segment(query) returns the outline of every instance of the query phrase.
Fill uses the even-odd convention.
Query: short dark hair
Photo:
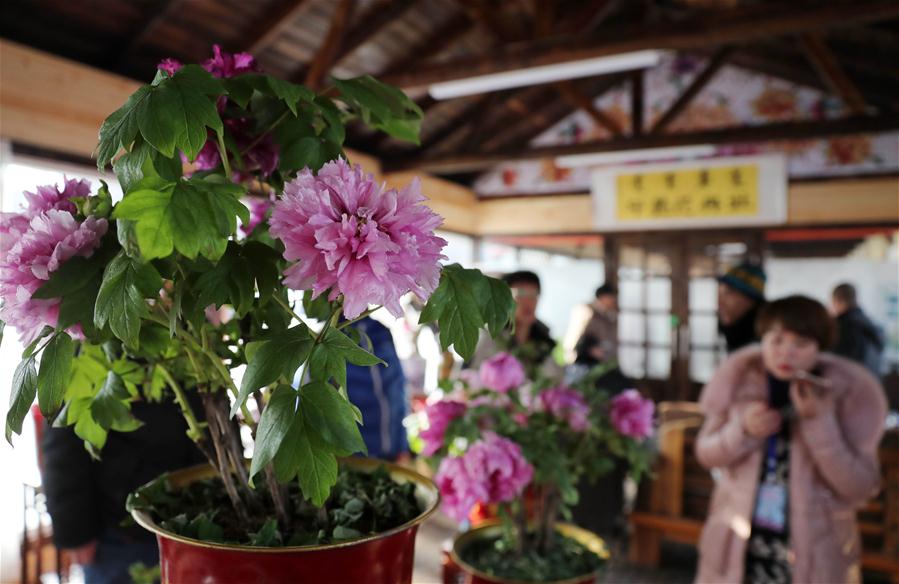
[[[793,295],[769,303],[762,308],[756,322],[756,330],[760,337],[778,325],[787,330],[801,336],[815,340],[822,351],[830,348],[835,336],[835,325],[826,308],[818,301],[802,295]]]
[[[538,293],[541,289],[540,279],[538,275],[531,271],[524,270],[509,273],[503,276],[502,280],[509,286],[512,287],[522,284],[531,284],[537,287]]]
[[[604,284],[596,289],[595,294],[595,298],[599,298],[604,295],[608,295],[617,296],[618,292],[617,288],[612,284]]]
[[[841,283],[835,287],[831,295],[845,304],[849,307],[855,307],[857,304],[857,293],[855,287],[848,283]]]

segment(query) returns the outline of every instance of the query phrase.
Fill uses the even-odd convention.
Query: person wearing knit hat
[[[765,292],[766,275],[761,266],[751,262],[744,262],[734,267],[718,278],[718,305],[719,331],[725,336],[728,354],[759,340],[755,328],[755,322],[758,312],[765,302]]]

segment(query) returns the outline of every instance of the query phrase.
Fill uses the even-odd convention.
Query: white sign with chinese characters
[[[681,162],[632,165],[598,169],[592,173],[592,193],[594,204],[594,224],[597,229],[606,231],[648,229],[705,228],[783,224],[787,215],[787,175],[785,158],[778,155],[720,158]]]

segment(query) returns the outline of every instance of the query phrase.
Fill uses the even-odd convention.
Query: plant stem
[[[302,322],[302,320],[298,314],[290,307],[290,305],[277,295],[273,295],[272,298],[289,314],[295,319],[300,322]]]
[[[286,110],[263,132],[260,134],[244,149],[240,152],[241,158],[245,155],[280,124],[284,121],[291,112]]]
[[[188,425],[188,435],[194,442],[198,443],[203,440],[203,431],[201,425],[198,421],[182,389],[168,371],[167,369],[158,363],[154,365],[160,372],[173,392],[177,402]]]
[[[230,163],[228,159],[228,154],[225,145],[223,136],[223,132],[216,132],[219,153],[221,158],[226,177],[229,181],[232,180],[232,175],[230,167]]]
[[[356,322],[365,318],[383,307],[379,305],[374,308],[367,310],[354,319],[340,323],[336,328],[340,330]]]
[[[223,435],[223,430],[220,426],[215,410],[216,408],[214,394],[203,392],[202,397],[210,433],[212,437],[218,464],[217,468],[227,494],[241,523],[247,524],[249,517],[245,502],[241,499],[234,482],[234,478],[229,467],[227,456],[227,447],[222,443]]]

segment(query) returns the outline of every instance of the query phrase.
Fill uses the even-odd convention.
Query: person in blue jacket
[[[368,317],[350,325],[363,334],[362,346],[370,349],[372,353],[384,361],[387,365],[359,366],[347,363],[347,388],[350,400],[362,411],[363,425],[360,429],[370,457],[393,460],[408,452],[408,442],[403,420],[408,412],[406,393],[406,381],[390,330],[375,320]],[[371,347],[366,347],[365,334],[371,340]]]

